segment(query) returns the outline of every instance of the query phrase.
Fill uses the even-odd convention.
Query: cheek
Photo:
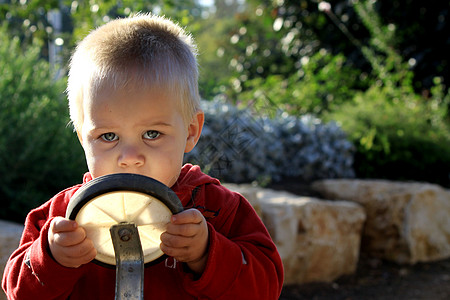
[[[93,160],[95,156],[95,152],[92,146],[93,145],[88,144],[87,145],[83,145],[83,147],[85,154],[86,159],[89,164],[92,160]]]
[[[180,174],[181,169],[181,165],[180,162],[176,161],[178,162],[173,161],[171,166],[167,170],[167,171],[171,170],[165,174],[165,180],[163,181],[165,185],[169,186],[167,187],[172,187],[176,182],[177,181]]]
[[[182,166],[183,160],[183,155],[180,156],[178,152],[174,151],[170,156],[168,152],[164,153],[167,154],[159,157],[155,155],[154,157],[159,164],[154,163],[154,164],[150,163],[149,167],[152,172],[157,172],[158,174],[159,180],[169,187],[173,186],[177,180]]]
[[[92,151],[92,149],[88,148],[85,147],[84,149],[86,161],[88,168],[92,174],[95,168],[95,157]]]
[[[87,145],[89,146],[84,147],[85,156],[87,164],[89,170],[95,178],[96,177],[98,176],[94,176],[97,173],[102,172],[102,165],[100,162],[105,160],[106,158],[103,153],[91,145]]]

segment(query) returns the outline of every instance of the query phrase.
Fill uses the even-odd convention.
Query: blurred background
[[[255,182],[261,185],[283,182],[299,184],[322,178],[378,178],[407,181],[425,181],[450,187],[450,119],[449,72],[450,34],[449,21],[450,3],[446,1],[395,0],[389,1],[238,0],[165,1],[53,0],[0,0],[0,218],[22,223],[29,210],[43,203],[59,191],[81,181],[83,173],[87,171],[82,150],[69,122],[65,91],[68,60],[76,44],[92,29],[118,17],[125,17],[137,12],[151,12],[169,17],[190,31],[197,42],[199,50],[200,80],[199,84],[207,119],[203,137],[195,151],[187,156],[187,160],[200,164],[206,172],[230,182]]]

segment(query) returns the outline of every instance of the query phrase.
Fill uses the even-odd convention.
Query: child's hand
[[[172,216],[171,222],[168,224],[166,232],[161,234],[161,250],[166,254],[174,258],[179,261],[185,262],[191,270],[197,273],[202,273],[206,265],[208,254],[207,250],[208,240],[208,229],[206,221],[202,214],[196,209],[189,209],[178,214]]]
[[[96,255],[96,250],[91,240],[87,238],[85,230],[74,221],[60,217],[56,217],[51,223],[48,238],[50,249],[54,259],[60,264],[66,267],[76,268],[91,261]]]

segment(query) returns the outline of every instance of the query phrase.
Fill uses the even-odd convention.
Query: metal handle
[[[116,266],[116,300],[143,300],[144,265],[143,260],[143,253],[138,231],[137,226],[133,223],[119,223],[110,227],[110,232],[115,252]]]

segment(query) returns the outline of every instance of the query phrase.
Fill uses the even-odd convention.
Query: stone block
[[[283,192],[264,190],[260,190],[258,194],[263,214],[263,221],[268,229],[276,245],[282,259],[285,271],[285,284],[298,284],[310,282],[331,282],[341,276],[354,273],[358,263],[362,227],[365,219],[365,214],[362,207],[354,203],[342,201],[325,201],[318,199],[298,196]]]
[[[327,199],[335,199],[353,201],[362,205],[366,209],[367,218],[362,237],[362,250],[375,257],[401,263],[413,264],[419,262],[425,262],[434,261],[450,257],[450,191],[434,184],[411,182],[394,182],[382,180],[357,180],[334,179],[314,182],[312,187]]]
[[[276,245],[282,259],[285,271],[285,284],[297,284],[311,282],[330,282],[343,275],[354,273],[358,262],[361,232],[365,218],[365,214],[361,206],[351,202],[337,202],[297,196],[286,192],[260,188],[249,185],[239,185],[225,184],[230,189],[240,193],[249,200],[261,217]]]

